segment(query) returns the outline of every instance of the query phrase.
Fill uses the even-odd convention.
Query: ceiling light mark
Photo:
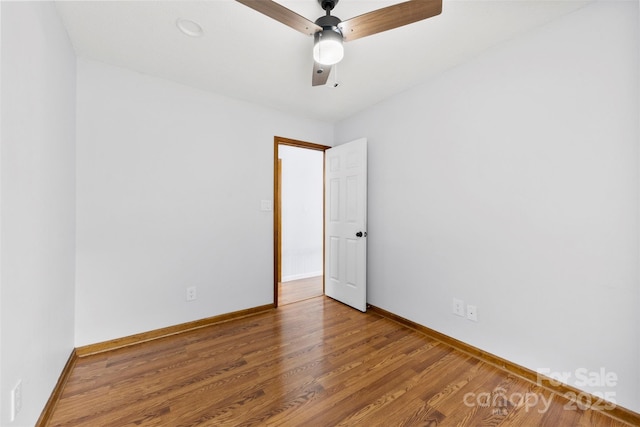
[[[204,33],[203,29],[200,24],[192,20],[183,18],[179,18],[176,22],[176,25],[181,32],[186,35],[192,37],[201,37]]]

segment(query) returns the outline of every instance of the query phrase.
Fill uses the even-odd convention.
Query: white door
[[[326,295],[362,311],[366,311],[366,279],[367,193],[367,139],[363,138],[327,150],[325,160],[325,291]]]

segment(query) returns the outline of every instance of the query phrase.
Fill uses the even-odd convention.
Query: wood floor
[[[454,426],[623,426],[599,412],[580,409],[534,384],[513,376],[372,312],[363,313],[321,296],[248,317],[126,348],[79,359],[48,424],[54,426]]]
[[[323,295],[323,276],[317,276],[309,278],[296,280],[278,283],[279,287],[278,305],[284,305]]]

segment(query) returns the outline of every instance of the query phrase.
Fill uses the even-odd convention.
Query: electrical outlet
[[[461,300],[456,298],[453,298],[453,305],[452,310],[453,314],[463,317],[465,316],[464,305],[464,301]]]
[[[474,305],[467,305],[467,318],[472,321],[476,322],[478,321],[477,314],[477,307]]]
[[[196,300],[197,297],[196,288],[195,286],[191,286],[186,289],[186,301],[191,301]]]
[[[10,421],[13,422],[18,414],[22,408],[22,383],[20,379],[17,384],[11,391],[11,406]]]

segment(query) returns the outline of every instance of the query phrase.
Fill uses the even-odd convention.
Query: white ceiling
[[[312,39],[233,0],[167,1],[110,1],[57,1],[57,7],[78,56],[108,63],[298,115],[330,122],[341,120],[396,93],[406,90],[474,57],[483,51],[582,7],[590,1],[564,0],[514,0],[502,1],[480,0],[444,0],[442,15],[345,44],[345,59],[337,66],[339,86],[311,87],[312,57]],[[383,0],[341,0],[332,14],[345,19],[398,2]],[[316,0],[282,0],[280,3],[313,21],[324,13]],[[194,20],[204,28],[204,35],[198,38],[188,37],[177,29],[176,22],[180,17]]]

